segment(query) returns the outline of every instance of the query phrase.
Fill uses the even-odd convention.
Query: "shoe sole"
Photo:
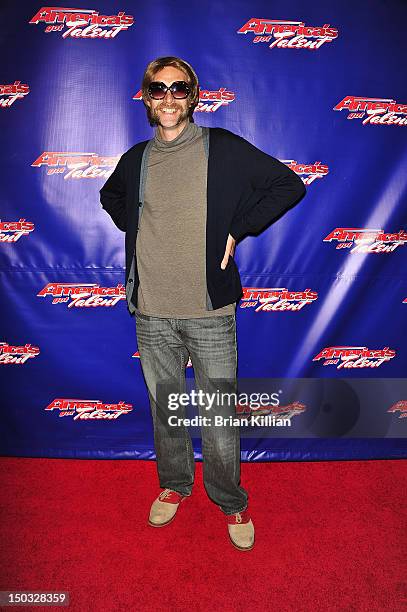
[[[241,551],[249,551],[253,549],[255,542],[254,540],[253,543],[250,547],[241,547],[236,544],[235,543],[229,535],[229,539],[233,546],[237,549]]]
[[[176,514],[168,521],[163,523],[154,523],[149,520],[148,519],[148,523],[150,526],[157,527],[162,527],[167,525],[171,523],[175,518]]]

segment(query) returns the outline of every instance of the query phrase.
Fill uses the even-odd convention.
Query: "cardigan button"
[[[138,206],[141,207],[142,207],[142,202],[138,202]]]

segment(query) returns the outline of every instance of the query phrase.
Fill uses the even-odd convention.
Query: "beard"
[[[189,109],[187,108],[183,110],[182,108],[177,105],[174,105],[170,107],[165,107],[168,108],[175,108],[180,110],[179,117],[177,122],[174,126],[170,126],[175,128],[179,125],[189,117]],[[156,125],[162,125],[158,111],[160,107],[158,107],[153,111],[151,113],[151,118],[155,126]]]

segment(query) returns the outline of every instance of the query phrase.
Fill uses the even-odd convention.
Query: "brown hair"
[[[189,97],[189,119],[192,123],[194,121],[192,116],[195,109],[199,102],[199,87],[198,78],[194,70],[190,64],[180,58],[172,56],[168,56],[158,58],[148,64],[143,77],[141,90],[142,94],[142,99],[146,109],[150,126],[156,125],[156,123],[152,116],[149,106],[146,104],[146,100],[149,100],[148,91],[149,84],[154,80],[156,73],[166,66],[171,66],[183,71],[186,77],[186,82],[191,86],[191,93]]]

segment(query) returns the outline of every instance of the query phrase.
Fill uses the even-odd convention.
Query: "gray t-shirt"
[[[207,310],[206,265],[207,164],[207,158],[204,147],[202,128],[189,121],[183,131],[171,142],[163,141],[156,130],[148,161],[144,200],[136,246],[137,264],[140,284],[138,290],[138,311],[142,314],[172,318],[192,318],[235,314],[235,303],[213,310]]]

